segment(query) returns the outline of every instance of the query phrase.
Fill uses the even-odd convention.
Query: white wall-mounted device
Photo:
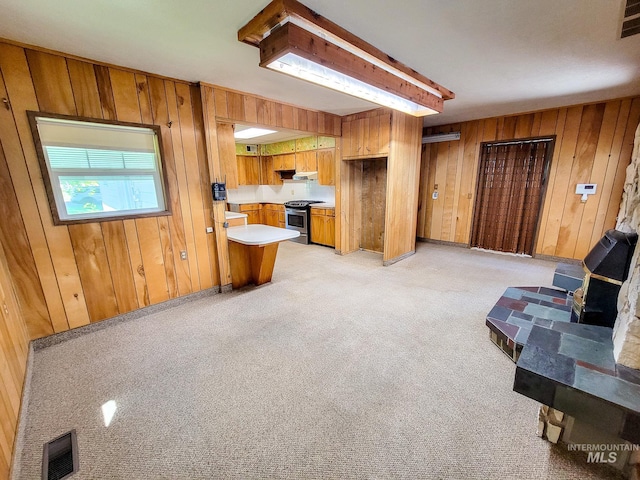
[[[596,194],[597,184],[577,184],[576,189],[576,194],[580,194],[582,195],[581,200],[583,203],[587,201],[588,195]]]

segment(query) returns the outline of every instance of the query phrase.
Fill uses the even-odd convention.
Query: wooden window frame
[[[164,157],[161,129],[159,125],[147,124],[103,119],[35,111],[26,111],[28,118],[39,164],[53,220],[54,225],[68,225],[152,217],[167,216],[172,215],[169,185]],[[46,159],[37,125],[37,118],[48,118],[109,125],[145,128],[153,131],[157,140],[159,174],[160,178],[159,184],[162,189],[162,197],[164,201],[164,209],[156,212],[130,213],[121,215],[99,216],[89,218],[67,219],[60,218]]]

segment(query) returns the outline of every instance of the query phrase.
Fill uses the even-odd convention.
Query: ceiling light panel
[[[251,127],[253,128],[248,128],[243,130],[234,132],[234,138],[239,139],[248,139],[255,138],[269,134],[276,133],[276,131],[272,130],[257,128]]]
[[[442,112],[444,100],[453,99],[455,94],[399,62],[295,0],[274,0],[237,33],[239,40],[260,48],[260,66],[289,75],[416,116],[421,116]]]

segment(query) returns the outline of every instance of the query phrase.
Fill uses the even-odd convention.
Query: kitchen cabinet
[[[237,155],[237,171],[238,185],[259,185],[260,183],[259,175],[260,165],[259,158],[256,156],[243,156]]]
[[[261,212],[261,204],[257,203],[239,204],[229,203],[228,206],[230,211],[236,212],[243,213],[247,214],[247,224],[258,224],[262,223]]]
[[[260,160],[260,167],[261,171],[260,178],[261,178],[260,183],[264,185],[282,185],[283,183],[280,175],[274,168],[274,160],[273,156],[269,155],[270,156],[262,156]]]
[[[335,247],[335,208],[317,208],[311,207],[311,242],[314,243],[332,247]]]
[[[296,157],[294,153],[289,154],[273,155],[273,168],[275,171],[290,170],[296,170],[295,156]]]
[[[267,203],[262,205],[262,223],[267,225],[284,228],[284,205]]]
[[[317,154],[316,150],[311,150],[309,151],[297,152],[295,156],[295,166],[296,172],[313,172],[318,170]]]
[[[343,122],[342,149],[342,154],[344,159],[357,158],[372,158],[384,156],[388,156],[389,152],[390,136],[391,116],[390,113],[363,118],[358,118]]]
[[[321,150],[317,151],[318,181],[319,185],[335,185],[335,149],[331,148],[332,149]]]

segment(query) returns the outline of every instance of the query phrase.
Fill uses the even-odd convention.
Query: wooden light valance
[[[238,40],[260,48],[260,66],[273,68],[272,63],[285,56],[290,54],[357,81],[362,82],[383,92],[416,104],[416,109],[406,112],[418,116],[442,112],[444,101],[456,97],[452,92],[391,57],[295,0],[274,0],[238,31]],[[335,88],[346,93],[353,94],[347,91]],[[374,102],[371,98],[360,97]]]

